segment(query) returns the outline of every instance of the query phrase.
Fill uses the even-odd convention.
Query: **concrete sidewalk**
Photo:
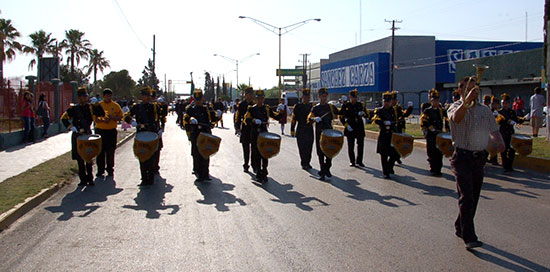
[[[54,158],[71,150],[71,133],[66,132],[50,137],[46,139],[42,139],[33,144],[21,145],[9,148],[7,150],[0,152],[0,182],[19,174],[41,163]]]

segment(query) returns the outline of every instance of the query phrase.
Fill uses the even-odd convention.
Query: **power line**
[[[131,30],[137,39],[143,46],[145,49],[150,50],[140,38],[137,34],[136,32],[125,15],[118,3],[117,0],[112,0],[114,4],[117,8],[117,10],[119,13],[124,19]]]

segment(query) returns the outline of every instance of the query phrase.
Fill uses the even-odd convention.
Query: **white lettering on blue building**
[[[321,75],[323,86],[327,88],[357,87],[366,86],[375,86],[375,62],[368,62],[366,63],[356,64],[348,66],[322,71]]]

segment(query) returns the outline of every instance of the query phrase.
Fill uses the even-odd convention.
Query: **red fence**
[[[7,133],[22,130],[23,126],[22,120],[20,115],[21,111],[20,106],[21,100],[25,91],[30,91],[24,82],[14,82],[8,81],[8,85],[0,86],[0,133]],[[52,123],[59,119],[61,114],[68,108],[73,99],[73,90],[71,84],[65,83],[59,86],[59,98],[60,102],[59,107],[59,116],[55,116],[55,86],[49,82],[39,82],[34,88],[34,95],[33,102],[35,110],[37,109],[38,101],[40,94],[45,94],[47,103],[50,107],[50,119]],[[38,116],[35,120],[37,126],[42,125],[42,120]]]

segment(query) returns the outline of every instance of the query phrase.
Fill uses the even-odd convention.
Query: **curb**
[[[18,204],[8,211],[0,215],[0,232],[6,229],[18,219],[46,200],[63,187],[64,187],[65,183],[64,182],[55,184],[41,191],[36,195],[28,198],[23,202]],[[117,147],[121,146],[127,142],[135,136],[136,132],[133,132],[127,136],[117,143]]]
[[[550,159],[543,158],[530,156],[524,156],[516,155],[514,161],[514,167],[526,170],[531,170],[539,173],[546,174],[550,174]],[[366,138],[377,140],[378,136],[378,132],[367,130],[365,130],[365,134]],[[414,146],[420,148],[426,148],[426,142],[415,138],[414,142]],[[342,131],[344,130],[344,126],[334,125],[334,129]]]

